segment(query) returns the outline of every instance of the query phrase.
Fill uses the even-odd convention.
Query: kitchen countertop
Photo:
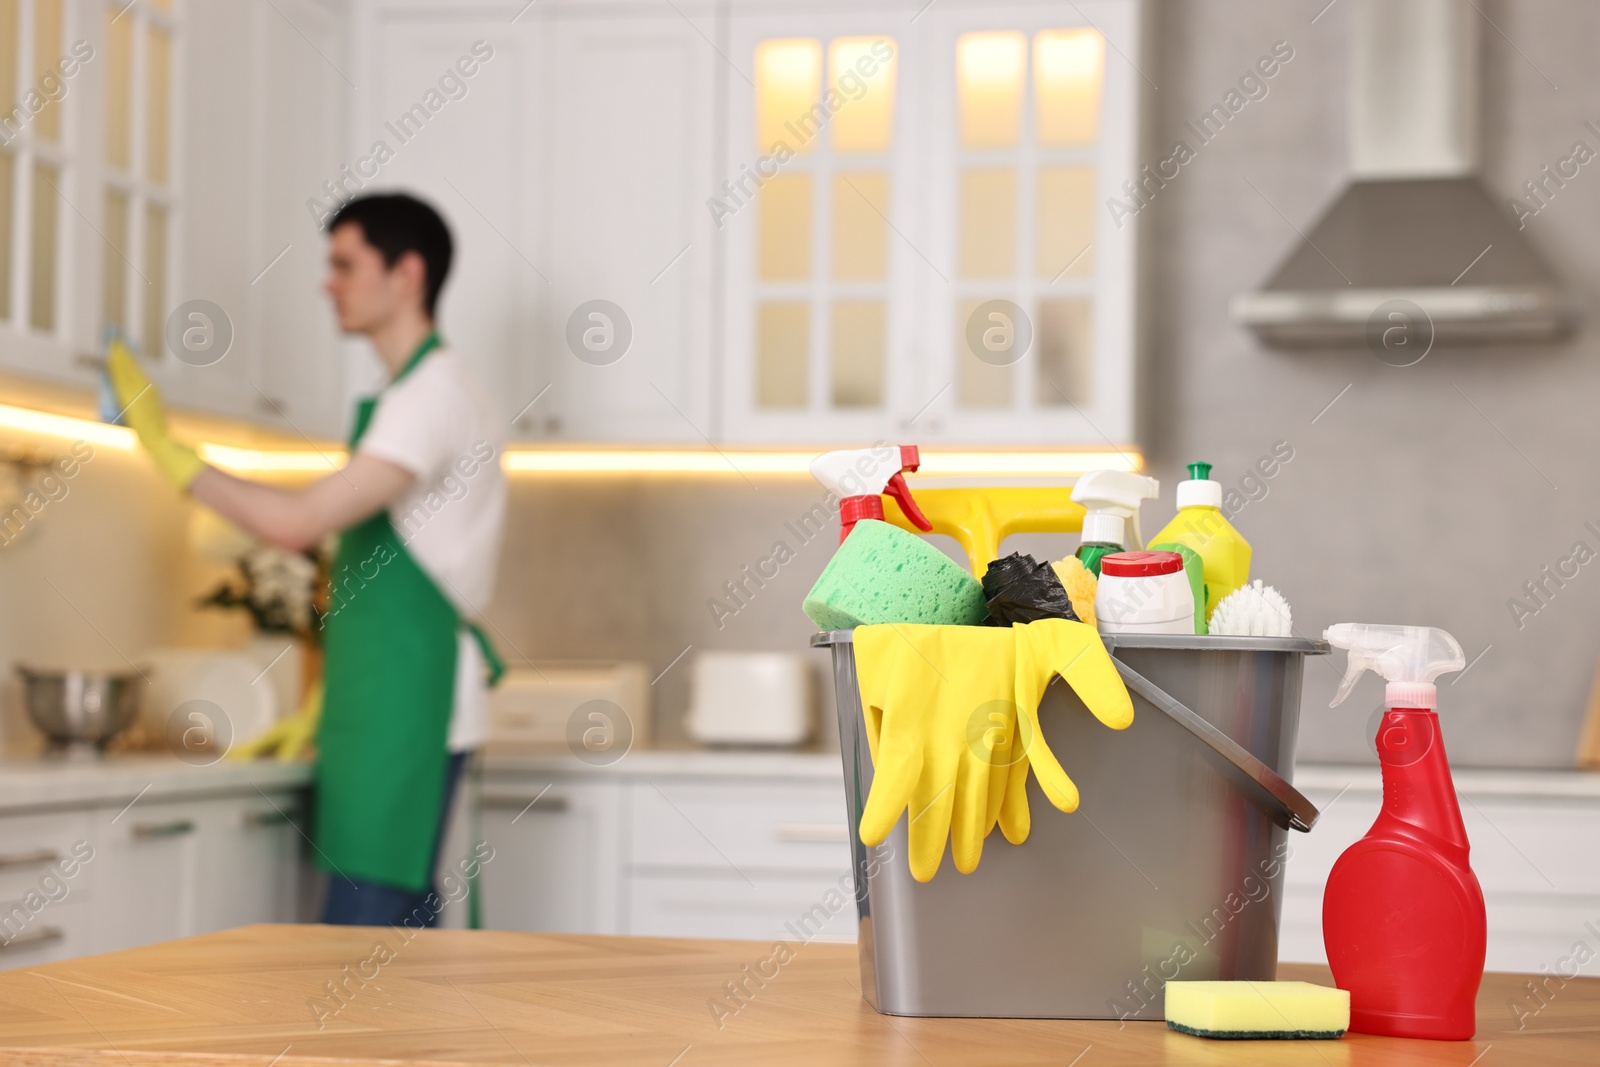
[[[621,775],[627,777],[711,776],[716,777],[795,778],[842,782],[842,763],[838,752],[742,749],[642,749],[630,752],[614,763],[597,766],[586,763],[566,751],[509,748],[491,745],[483,751],[482,764],[485,774],[522,773],[546,774],[553,773]]]
[[[45,756],[0,758],[0,815],[22,811],[101,804],[125,804],[142,794],[148,800],[202,796],[260,789],[266,791],[306,787],[312,779],[312,764],[222,760],[205,766],[192,765],[168,754],[122,754],[90,759],[67,759]]]
[[[289,1067],[374,1062],[683,1067],[718,1064],[951,1067],[1003,1064],[1102,1067],[1139,1064],[1450,1065],[1588,1065],[1600,1060],[1600,979],[1573,979],[1520,1031],[1504,1004],[1520,992],[1526,976],[1488,975],[1478,999],[1479,1037],[1466,1043],[1407,1041],[1352,1034],[1337,1042],[1213,1042],[1178,1034],[1152,1022],[893,1018],[879,1015],[861,999],[854,947],[805,943],[737,1010],[714,1015],[709,1006],[744,969],[772,956],[767,943],[436,930],[413,931],[409,941],[394,930],[305,926],[252,926],[210,935],[0,974],[0,1061],[39,1065],[171,1063]],[[1281,976],[1328,982],[1324,968],[1285,964]],[[327,983],[341,983],[348,992],[335,1000]]]
[[[1452,768],[1452,777],[1458,792],[1479,797],[1600,799],[1600,773],[1566,769],[1529,770],[1524,769]],[[1382,793],[1381,770],[1375,763],[1368,765],[1303,764],[1295,767],[1294,784],[1302,790],[1341,790],[1347,787],[1354,791]]]

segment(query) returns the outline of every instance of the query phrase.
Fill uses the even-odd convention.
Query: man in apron
[[[343,331],[368,337],[388,374],[388,384],[356,407],[347,466],[302,488],[285,488],[244,480],[204,464],[194,451],[170,438],[160,398],[126,349],[115,346],[108,364],[125,416],[159,468],[178,487],[248,532],[288,550],[303,550],[338,532],[325,634],[325,695],[317,745],[315,851],[330,880],[324,922],[367,925],[435,925],[441,903],[431,884],[450,801],[465,759],[484,739],[487,718],[485,684],[497,678],[501,666],[474,620],[492,592],[504,518],[506,485],[499,459],[504,423],[464,362],[441,342],[434,323],[436,301],[449,269],[453,243],[445,223],[431,207],[407,195],[375,195],[350,201],[329,221],[329,292]]]

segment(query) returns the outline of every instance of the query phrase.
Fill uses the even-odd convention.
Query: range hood
[[[1233,297],[1232,319],[1251,328],[1265,343],[1282,346],[1370,344],[1372,324],[1386,322],[1393,308],[1410,319],[1418,307],[1431,325],[1428,336],[1437,341],[1551,340],[1571,330],[1571,308],[1555,277],[1513,222],[1512,215],[1477,181],[1479,17],[1468,0],[1356,0],[1352,5],[1352,90],[1349,138],[1351,181],[1260,289]]]

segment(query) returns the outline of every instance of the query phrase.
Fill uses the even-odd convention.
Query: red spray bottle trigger
[[[932,530],[932,525],[917,506],[903,477],[904,472],[914,472],[921,466],[918,446],[897,446],[890,448],[880,445],[870,449],[834,451],[818,456],[811,464],[812,475],[838,498],[841,524],[841,543],[856,523],[863,519],[883,520],[885,516],[882,495],[887,493],[893,497],[907,516],[919,529]]]

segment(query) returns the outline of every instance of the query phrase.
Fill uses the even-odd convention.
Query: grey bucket
[[[1079,810],[1057,812],[1029,775],[1030,837],[1014,847],[997,831],[988,836],[978,870],[962,876],[946,854],[933,881],[918,884],[909,874],[904,817],[883,844],[869,851],[855,834],[873,778],[849,631],[833,631],[811,640],[832,653],[859,920],[858,938],[863,996],[882,1014],[914,1016],[1162,1020],[1165,980],[1274,980],[1284,865],[1292,851],[1287,829],[1309,830],[1318,812],[1287,780],[1295,745],[1305,655],[1327,653],[1327,644],[1300,639],[1154,635],[1104,635],[1135,704],[1134,723],[1122,732],[1103,727],[1059,678],[1049,687],[1039,709],[1040,731],[1082,793]]]

